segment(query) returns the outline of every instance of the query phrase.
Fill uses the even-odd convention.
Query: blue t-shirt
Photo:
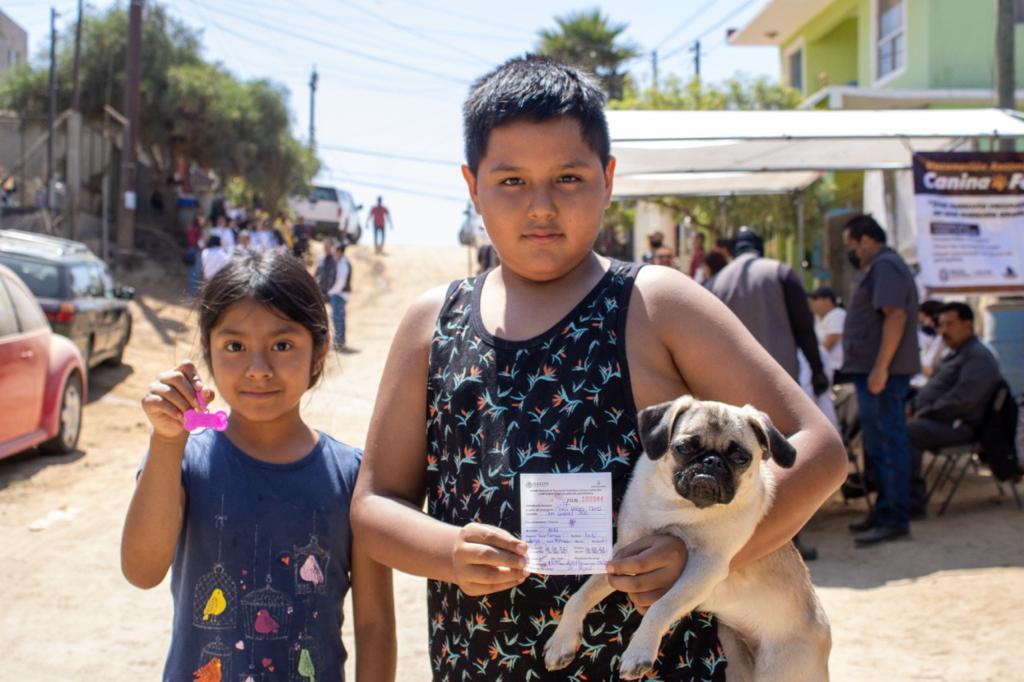
[[[343,600],[350,584],[350,544],[349,508],[362,452],[321,433],[317,445],[304,458],[290,464],[271,464],[254,459],[233,445],[223,433],[208,431],[189,437],[182,466],[182,480],[186,495],[184,521],[172,567],[171,584],[174,606],[172,639],[163,679],[170,682],[215,681],[248,682],[343,681],[346,654],[340,638]]]

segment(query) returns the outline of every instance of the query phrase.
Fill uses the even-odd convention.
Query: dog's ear
[[[796,449],[774,425],[767,415],[751,407],[747,419],[763,451],[765,460],[770,456],[780,467],[789,468],[795,463]]]
[[[673,424],[677,416],[686,411],[692,402],[692,398],[685,396],[678,399],[648,407],[640,411],[638,415],[639,436],[645,452],[651,460],[657,460],[667,452]]]

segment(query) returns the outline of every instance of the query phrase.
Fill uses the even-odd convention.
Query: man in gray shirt
[[[813,316],[806,298],[806,293],[799,278],[788,265],[763,256],[764,247],[763,240],[753,229],[744,226],[738,229],[734,238],[735,258],[717,274],[709,285],[709,289],[728,306],[755,338],[784,369],[798,382],[799,369],[797,349],[802,350],[812,370],[812,383],[815,394],[819,395],[829,388],[829,382],[820,357]]]
[[[876,473],[878,492],[875,513],[860,523],[851,525],[858,547],[909,536],[910,464],[911,460],[905,420],[905,405],[910,379],[920,368],[916,331],[917,294],[912,272],[897,252],[886,246],[886,233],[870,215],[858,215],[845,225],[844,236],[849,260],[861,270],[851,297],[843,332],[844,363],[842,371],[851,377],[856,389],[866,459]]]
[[[926,488],[920,471],[923,451],[932,451],[945,446],[971,442],[1001,379],[1001,375],[997,360],[974,333],[974,313],[965,303],[946,303],[939,311],[939,330],[945,343],[952,351],[940,360],[932,377],[907,406],[911,417],[907,424],[912,459],[911,464],[912,485],[911,506],[924,505]]]

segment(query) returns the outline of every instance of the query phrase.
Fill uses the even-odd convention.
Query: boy
[[[352,512],[355,531],[376,561],[428,579],[432,665],[435,681],[509,672],[513,679],[607,679],[643,611],[673,584],[686,564],[686,545],[666,536],[649,536],[620,550],[607,568],[616,593],[589,615],[582,652],[567,670],[554,675],[543,668],[543,648],[566,600],[586,576],[530,575],[525,571],[527,546],[519,538],[519,473],[611,472],[613,507],[616,511],[641,447],[637,435],[636,410],[692,392],[697,397],[763,408],[800,451],[794,469],[774,471],[779,483],[775,506],[733,564],[741,567],[787,543],[845,477],[846,457],[837,435],[801,390],[715,298],[681,272],[607,260],[592,250],[610,200],[614,168],[600,90],[578,70],[531,55],[509,61],[476,83],[464,107],[466,157],[463,175],[502,262],[494,271],[429,292],[411,307],[400,326],[382,378]],[[662,680],[725,679],[713,618],[685,617],[666,639],[654,671]]]

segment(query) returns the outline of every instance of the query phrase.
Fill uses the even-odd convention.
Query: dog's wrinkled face
[[[695,400],[688,395],[674,401],[650,407],[640,412],[640,435],[647,455],[654,461],[668,455],[665,461],[676,492],[699,508],[731,503],[741,486],[748,484],[757,474],[760,457],[772,457],[781,467],[793,466],[795,450],[764,414],[749,406],[740,408],[716,402]]]

